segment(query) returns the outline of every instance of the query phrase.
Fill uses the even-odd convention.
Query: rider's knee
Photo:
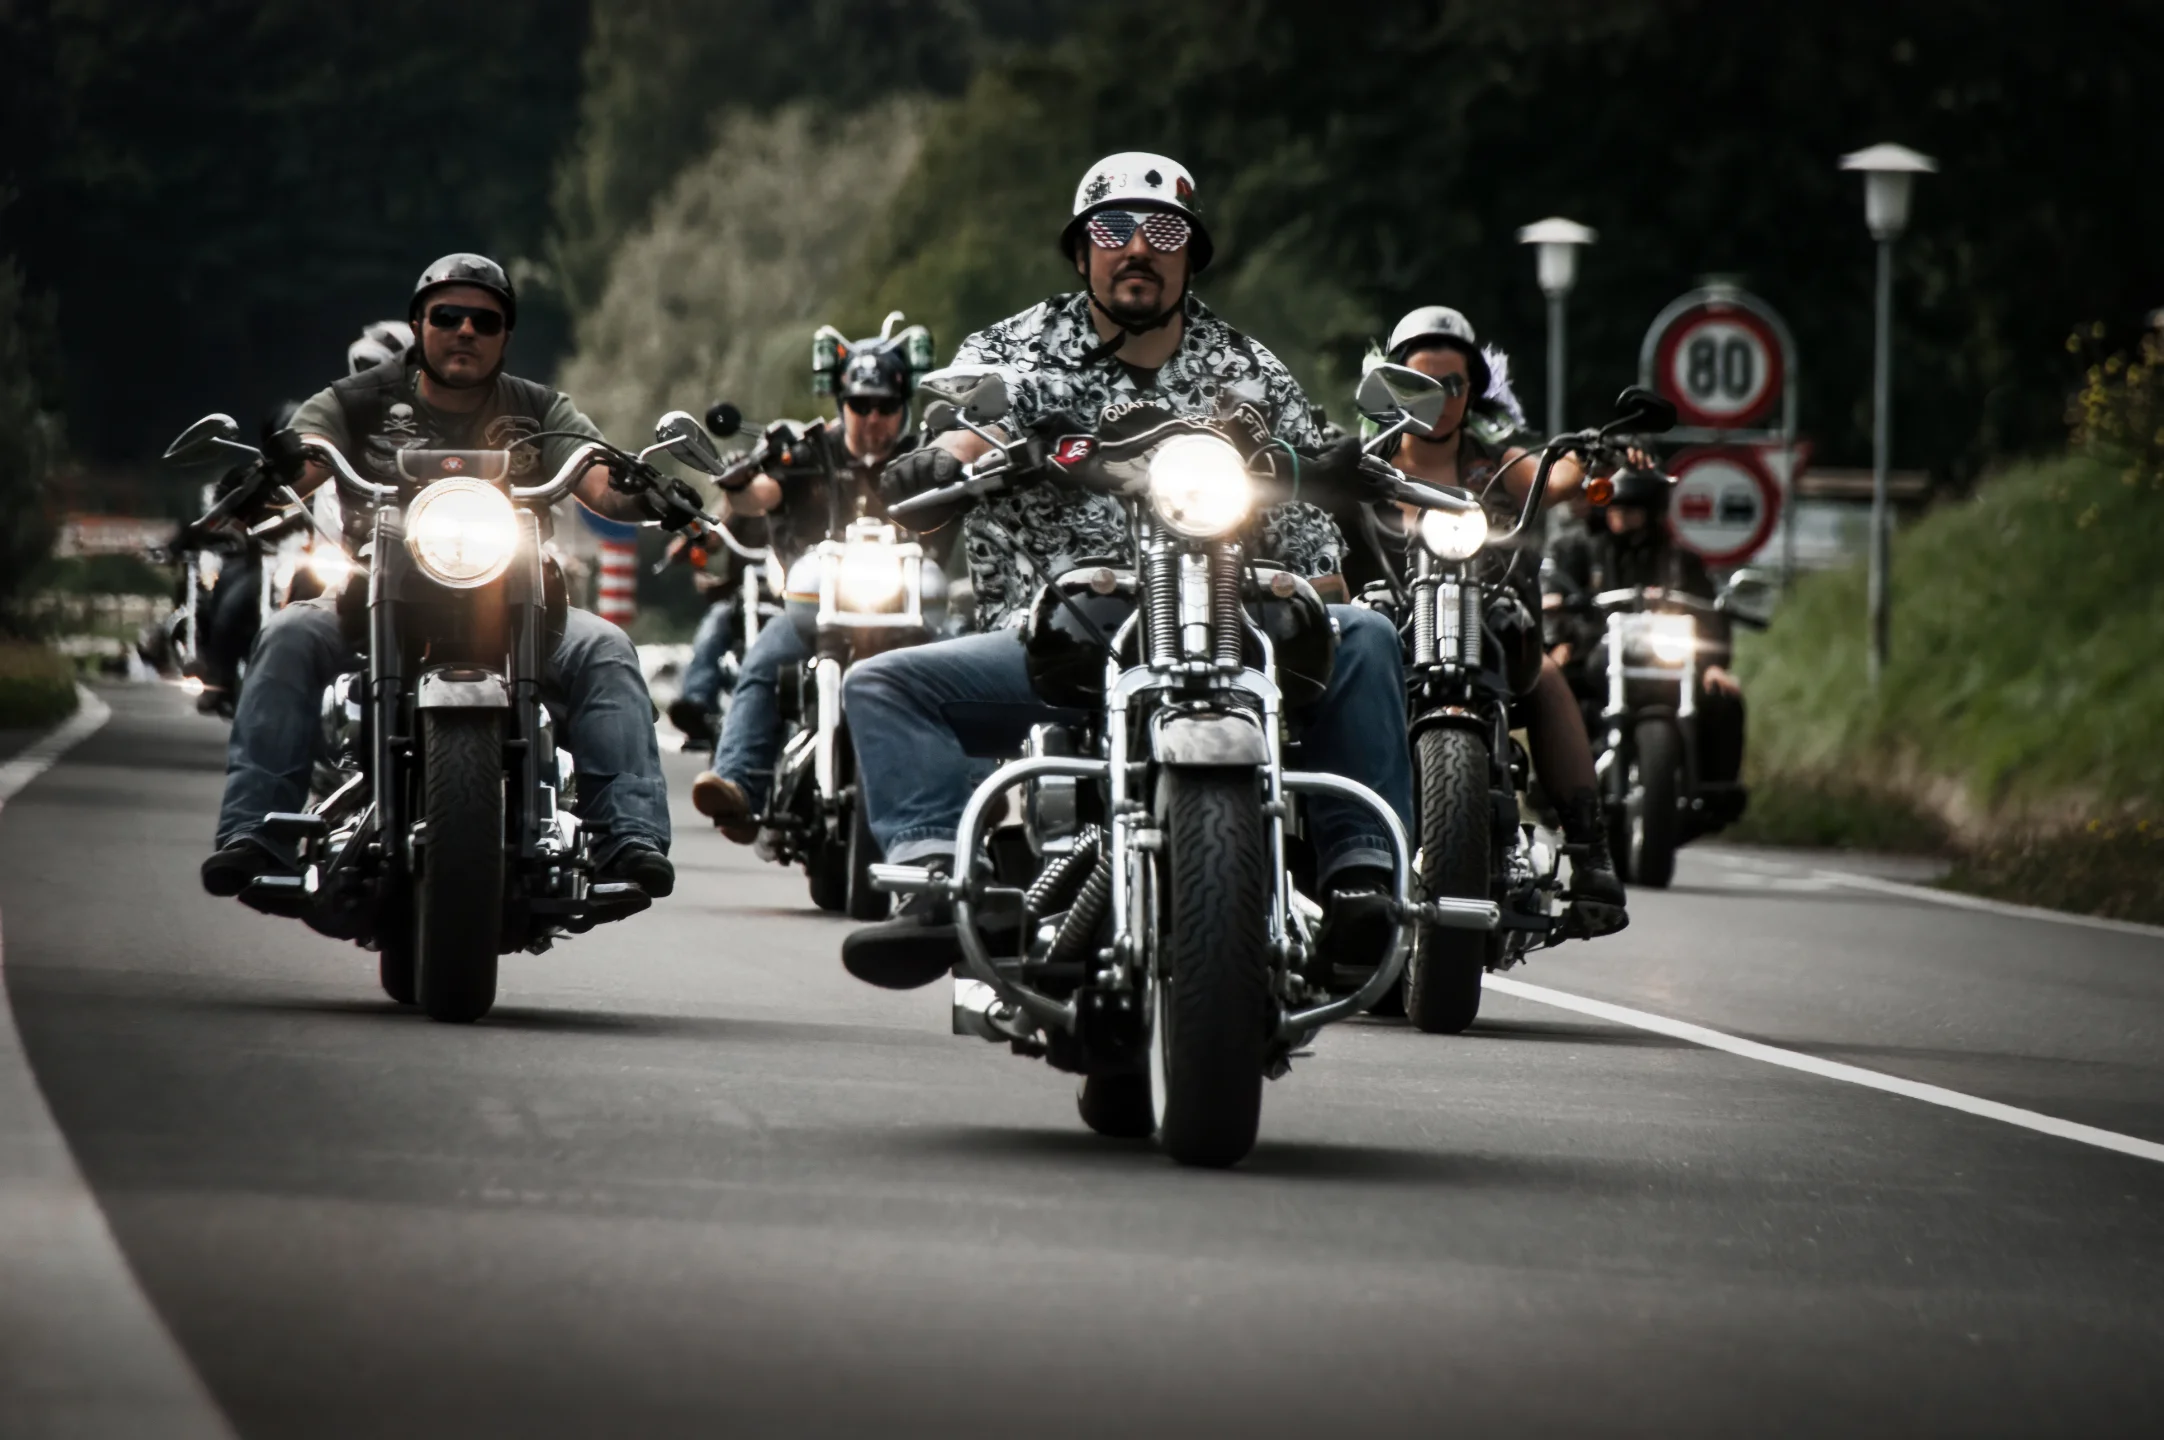
[[[566,658],[582,665],[610,662],[626,665],[636,671],[639,665],[636,647],[628,635],[621,627],[589,611],[574,608],[567,611],[562,649]]]
[[[894,692],[896,665],[908,651],[896,650],[859,660],[844,675],[842,685],[842,702],[845,715],[855,706],[860,707],[868,703],[875,705]]]
[[[1399,640],[1394,625],[1380,613],[1358,606],[1332,607],[1339,629],[1338,652],[1341,662],[1348,659],[1358,663],[1380,663],[1397,660],[1399,652]]]

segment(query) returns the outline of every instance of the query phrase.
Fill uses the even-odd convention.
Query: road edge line
[[[1926,886],[1919,886],[1843,871],[1819,869],[1815,875],[1848,886],[1965,909],[2164,940],[2164,926],[2030,906]]]
[[[1888,1093],[2129,1156],[2164,1164],[2164,1144],[2094,1127],[1953,1090],[1754,1041],[1684,1021],[1488,973],[1484,978],[1485,987],[1501,993],[1673,1038],[1756,1061]]]
[[[8,1358],[0,1367],[0,1430],[12,1436],[123,1437],[150,1434],[205,1440],[233,1440],[234,1430],[141,1287],[46,1100],[16,1028],[5,981],[5,940],[0,934],[0,1275],[0,1338]],[[77,713],[0,767],[0,808],[112,716],[103,700],[79,684]]]

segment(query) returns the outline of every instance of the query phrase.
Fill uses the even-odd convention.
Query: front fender
[[[469,667],[444,667],[427,671],[421,676],[415,701],[415,709],[456,708],[509,709],[511,704],[508,689],[501,678],[487,671]]]
[[[1151,731],[1152,756],[1162,765],[1216,767],[1268,765],[1270,757],[1267,742],[1258,724],[1240,714],[1194,715],[1163,718]]]

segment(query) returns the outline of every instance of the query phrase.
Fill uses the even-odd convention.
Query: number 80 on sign
[[[1691,308],[1668,323],[1657,347],[1653,378],[1659,391],[1676,404],[1684,423],[1714,429],[1743,429],[1761,420],[1779,398],[1783,375],[1782,347],[1769,326],[1756,314],[1737,306],[1712,303]]]

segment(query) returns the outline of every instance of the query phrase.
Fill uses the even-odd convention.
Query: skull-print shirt
[[[1191,295],[1187,300],[1181,342],[1147,388],[1135,370],[1112,357],[1089,359],[1103,344],[1090,319],[1089,297],[1078,292],[1054,298],[966,338],[951,363],[995,366],[1005,372],[1009,398],[1008,431],[1018,434],[1056,411],[1091,419],[1114,401],[1149,396],[1188,416],[1217,418],[1244,403],[1262,414],[1276,439],[1310,450],[1324,441],[1315,412],[1291,373],[1267,349],[1217,317]],[[1042,583],[1085,559],[1131,560],[1128,528],[1116,500],[1054,481],[987,499],[965,517],[961,528],[982,630],[1021,623]],[[1308,577],[1340,573],[1346,546],[1342,532],[1326,512],[1313,504],[1292,501],[1264,513],[1257,531],[1258,553]]]

